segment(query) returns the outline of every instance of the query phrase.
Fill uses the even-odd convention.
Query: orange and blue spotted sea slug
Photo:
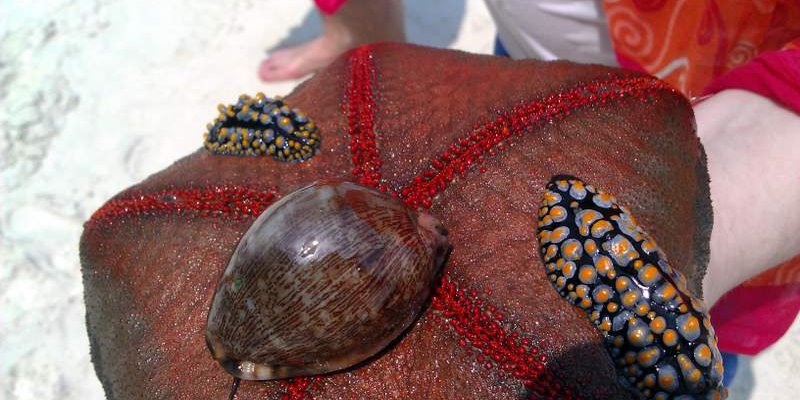
[[[254,97],[242,95],[236,104],[226,106],[219,104],[219,114],[212,123],[208,124],[204,139],[204,147],[214,154],[241,156],[250,156],[269,155],[281,161],[299,162],[310,159],[320,146],[320,138],[317,125],[297,109],[290,109],[280,97],[268,98],[261,92]]]
[[[686,279],[679,270],[672,268],[652,237],[642,229],[628,209],[618,203],[615,197],[571,176],[555,176],[547,186],[538,215],[538,237],[543,261],[549,280],[563,298],[584,310],[592,322],[603,334],[606,347],[623,385],[640,397],[650,399],[689,398],[724,398],[727,392],[722,385],[723,367],[715,334],[704,303],[689,292]]]

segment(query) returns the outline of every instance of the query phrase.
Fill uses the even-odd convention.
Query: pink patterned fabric
[[[317,7],[322,13],[329,15],[335,14],[339,9],[347,0],[314,0]]]
[[[748,63],[724,74],[712,81],[704,90],[703,95],[710,95],[726,89],[741,89],[753,92],[771,99],[796,113],[800,114],[800,49],[795,49],[767,52],[761,54]]]
[[[724,295],[711,310],[711,319],[718,335],[720,349],[729,352],[751,355],[757,354],[782,337],[792,324],[800,309],[800,254],[792,259],[763,273],[743,283]]]

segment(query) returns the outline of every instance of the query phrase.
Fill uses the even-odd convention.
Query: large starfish
[[[265,382],[241,382],[238,399],[291,398],[632,398],[620,382],[601,333],[578,308],[561,299],[547,278],[537,238],[537,210],[551,176],[571,173],[612,193],[638,217],[640,226],[656,238],[673,266],[688,276],[688,294],[699,297],[707,256],[711,218],[704,155],[694,132],[692,109],[679,93],[654,78],[612,68],[557,62],[518,61],[410,46],[385,44],[356,48],[298,88],[284,100],[316,121],[323,143],[315,156],[303,163],[284,163],[268,157],[239,157],[216,155],[200,150],[111,199],[88,220],[81,243],[89,331],[95,367],[109,398],[226,398],[231,379],[208,354],[203,335],[208,307],[218,278],[245,230],[266,207],[286,193],[322,178],[346,179],[387,191],[415,207],[426,208],[447,226],[454,250],[428,309],[396,345],[356,368],[324,376]]]

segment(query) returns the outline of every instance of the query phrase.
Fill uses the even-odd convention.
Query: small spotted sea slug
[[[218,105],[219,114],[212,123],[207,125],[208,130],[204,136],[204,147],[214,154],[242,156],[270,155],[277,160],[295,162],[309,160],[320,146],[320,138],[316,124],[298,109],[290,109],[280,97],[270,98],[259,92],[254,98],[243,94],[236,103],[228,106]]]
[[[606,348],[616,368],[620,382],[640,397],[649,399],[690,398],[693,394],[712,399],[725,397],[726,391],[722,386],[723,364],[705,303],[688,292],[686,278],[679,270],[672,268],[652,237],[641,228],[632,214],[611,195],[570,176],[555,176],[547,186],[538,216],[538,237],[542,258],[549,280],[563,298],[584,310],[594,325],[603,333]]]

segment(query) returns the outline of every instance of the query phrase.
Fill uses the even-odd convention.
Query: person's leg
[[[338,56],[351,48],[367,43],[387,41],[401,42],[405,40],[402,3],[400,0],[349,0],[333,15],[322,14],[323,34],[313,40],[293,47],[277,50],[261,63],[258,72],[260,78],[265,81],[276,81],[298,78],[318,70],[326,66]]]

